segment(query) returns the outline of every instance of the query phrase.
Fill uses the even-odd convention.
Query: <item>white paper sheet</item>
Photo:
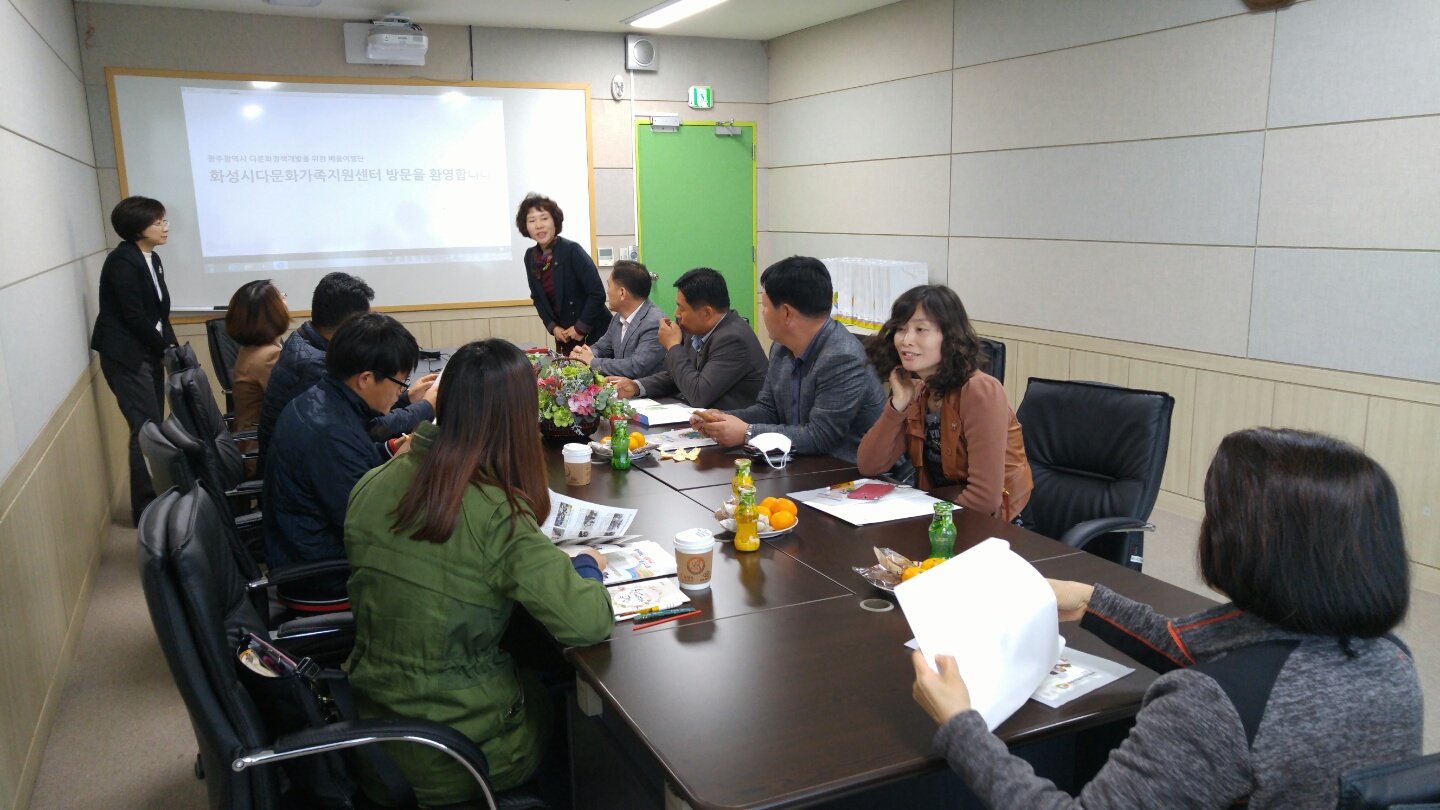
[[[924,656],[933,665],[935,655],[953,655],[970,694],[972,707],[981,714],[992,731],[1023,705],[1054,666],[1060,647],[1056,601],[1052,590],[1035,568],[1012,551],[1004,540],[992,537],[929,571],[898,585],[894,592]]]
[[[933,505],[942,501],[921,491],[908,487],[898,487],[878,500],[858,500],[847,497],[852,490],[869,483],[886,483],[876,479],[862,478],[844,484],[792,493],[787,496],[797,502],[805,504],[857,526],[933,515]]]
[[[690,416],[694,411],[699,410],[686,405],[674,404],[662,404],[650,399],[630,399],[629,404],[636,409],[636,421],[645,426],[650,427],[677,424],[684,424],[688,425]]]
[[[658,438],[661,450],[669,452],[678,449],[686,449],[716,445],[715,440],[706,437],[697,430],[688,428],[675,429],[661,434]]]
[[[551,511],[539,528],[557,544],[561,541],[601,537],[615,539],[624,537],[638,510],[608,506],[587,502],[559,494],[550,490]]]
[[[1066,648],[1062,652],[1059,660],[1047,674],[1031,697],[1037,701],[1052,708],[1057,708],[1082,695],[1086,694],[1132,673],[1135,669],[1081,651]]]

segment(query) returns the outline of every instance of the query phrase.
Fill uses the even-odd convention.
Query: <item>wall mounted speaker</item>
[[[626,35],[626,69],[633,71],[648,71],[652,72],[658,70],[658,52],[655,41],[647,35]]]

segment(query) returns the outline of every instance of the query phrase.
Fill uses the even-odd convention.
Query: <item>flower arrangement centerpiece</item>
[[[635,412],[624,399],[620,398],[614,385],[605,383],[587,365],[575,360],[532,354],[531,359],[536,368],[541,432],[546,436],[559,439],[572,439],[591,435],[601,426],[602,421],[618,416],[631,417]]]

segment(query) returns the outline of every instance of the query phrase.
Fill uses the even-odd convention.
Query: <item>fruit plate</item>
[[[610,445],[595,441],[589,442],[589,444],[596,457],[602,460],[609,460],[612,455]],[[630,455],[632,460],[645,458],[661,446],[657,443],[648,443],[640,449],[630,451]]]
[[[798,526],[799,520],[797,516],[796,522],[790,526],[784,529],[759,532],[758,535],[761,539],[766,539],[775,537],[790,533]],[[734,518],[726,518],[719,521],[720,525],[727,531],[734,533],[736,525]]]

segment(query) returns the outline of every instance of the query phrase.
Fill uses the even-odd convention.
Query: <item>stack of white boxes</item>
[[[822,259],[830,273],[835,296],[831,315],[847,325],[873,330],[879,328],[889,317],[893,301],[910,288],[928,283],[928,265],[924,263],[843,257]]]

